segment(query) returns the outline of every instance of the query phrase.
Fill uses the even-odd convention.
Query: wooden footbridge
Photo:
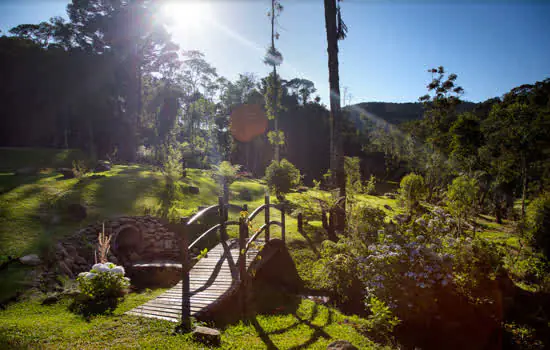
[[[249,266],[258,254],[258,246],[270,241],[270,228],[273,224],[281,227],[281,240],[285,242],[285,211],[284,204],[278,205],[271,204],[269,196],[265,196],[265,203],[260,206],[248,215],[247,207],[224,203],[221,197],[218,204],[203,209],[189,219],[184,219],[184,227],[188,228],[206,215],[214,212],[218,214],[219,223],[211,227],[201,234],[196,240],[189,244],[188,230],[184,230],[181,239],[181,260],[182,280],[175,286],[158,297],[126,313],[128,314],[180,322],[183,329],[190,329],[190,316],[199,316],[210,311],[227,298],[235,294],[247,279]],[[218,233],[219,243],[194,265],[192,266],[189,251],[206,237]],[[266,215],[263,225],[249,237],[249,228],[253,219],[262,211]],[[239,226],[239,239],[229,239],[226,228],[231,225]],[[241,215],[238,221],[228,221],[228,213],[231,209],[240,211]],[[270,209],[276,209],[280,211],[280,221],[270,220]],[[258,239],[263,234],[264,240]]]

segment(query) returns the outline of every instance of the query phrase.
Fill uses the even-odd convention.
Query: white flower
[[[100,268],[104,265],[100,263],[98,263],[92,266],[92,270],[94,270],[99,271],[99,267]]]
[[[123,267],[121,266],[117,266],[113,268],[110,271],[116,274],[124,275],[125,273],[125,271]]]
[[[90,273],[88,272],[83,272],[79,273],[78,277],[85,277]]]
[[[89,279],[91,279],[97,275],[94,273],[87,273],[87,275],[85,277]]]
[[[417,241],[420,242],[424,241],[425,237],[422,235],[418,235],[416,238]]]

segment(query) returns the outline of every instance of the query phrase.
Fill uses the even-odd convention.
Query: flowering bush
[[[79,311],[86,313],[102,313],[107,311],[111,311],[116,307],[123,297],[130,284],[130,279],[124,276],[125,272],[123,266],[118,266],[109,262],[95,264],[89,272],[84,272],[80,273],[77,279],[77,284],[81,294],[76,304]]]
[[[377,213],[376,209],[364,207],[356,211],[348,227],[347,236],[341,238],[338,243],[324,243],[321,252],[322,258],[318,263],[324,265],[321,283],[340,294],[349,295],[355,282],[359,282],[364,309],[373,313],[371,300],[377,300],[387,306],[389,311],[403,321],[423,323],[433,317],[440,317],[454,301],[459,300],[477,305],[491,303],[487,288],[501,270],[501,258],[499,250],[493,245],[484,240],[457,235],[457,220],[440,208],[434,208],[433,212],[426,214],[407,224],[388,224],[384,222],[382,213]]]

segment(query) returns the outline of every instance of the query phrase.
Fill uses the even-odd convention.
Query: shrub
[[[73,305],[73,308],[80,313],[89,314],[99,314],[113,311],[125,295],[126,289],[130,286],[129,278],[124,277],[125,272],[123,267],[108,262],[95,264],[89,272],[80,273],[77,279],[77,284],[80,292],[79,296]]]
[[[376,186],[376,179],[375,175],[371,175],[369,179],[365,185],[363,189],[366,194],[372,194],[375,192]]]
[[[528,237],[533,245],[543,253],[548,259],[550,256],[550,193],[545,193],[532,201],[527,208],[526,215],[526,222]]]
[[[266,169],[266,173],[265,178],[270,189],[274,190],[277,196],[279,197],[283,194],[289,192],[291,188],[298,186],[300,184],[301,178],[300,172],[292,163],[285,159],[284,159],[279,162],[273,161]]]
[[[418,205],[418,203],[423,197],[425,190],[424,178],[420,175],[414,173],[410,173],[403,178],[400,183],[399,194],[399,198],[402,204],[406,207],[408,211],[412,213],[413,209]]]

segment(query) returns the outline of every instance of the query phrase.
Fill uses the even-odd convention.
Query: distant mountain
[[[361,113],[366,114],[371,117],[377,117],[384,120],[389,123],[394,124],[398,124],[422,118],[424,111],[423,103],[417,102],[401,103],[385,102],[364,102],[344,107],[344,110],[350,111],[350,119],[354,121],[359,120]],[[473,111],[477,104],[478,103],[468,102],[467,101],[460,104],[457,108],[459,113],[469,111]]]

